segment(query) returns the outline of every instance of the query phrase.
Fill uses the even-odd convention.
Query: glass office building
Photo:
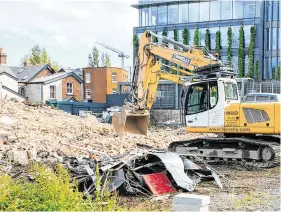
[[[256,30],[256,34],[254,54],[254,61],[259,61],[260,78],[265,79],[272,79],[272,72],[277,72],[278,65],[280,64],[280,51],[281,47],[280,38],[280,22],[281,16],[280,1],[266,1],[260,0],[252,1],[230,0],[190,1],[176,0],[148,1],[140,0],[138,4],[132,6],[139,10],[139,26],[134,28],[134,34],[140,35],[146,30],[150,30],[161,34],[165,26],[168,31],[168,37],[174,38],[174,34],[173,30],[177,28],[179,41],[182,41],[182,29],[188,29],[190,36],[190,44],[193,44],[193,40],[195,29],[198,28],[200,32],[200,45],[205,45],[206,29],[209,29],[211,36],[211,52],[215,52],[215,42],[216,32],[220,30],[221,36],[221,45],[220,56],[223,61],[227,61],[227,51],[228,41],[227,30],[230,25],[233,33],[233,39],[232,50],[234,70],[237,72],[238,66],[239,27],[243,24],[245,37],[245,72],[248,73],[248,49],[250,42],[250,30],[251,26],[255,26]]]

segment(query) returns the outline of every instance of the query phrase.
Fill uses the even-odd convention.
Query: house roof
[[[68,101],[69,102],[71,100],[75,102],[78,102],[75,98],[71,96],[68,96],[64,98],[63,97],[62,101]]]
[[[0,74],[6,73],[7,74],[17,79],[17,77],[8,65],[0,65]]]
[[[57,72],[60,73],[65,72],[70,73],[68,72],[73,72],[82,80],[83,80],[83,76],[82,69],[72,69],[62,68]]]
[[[82,80],[73,72],[68,72],[70,73],[64,72],[60,72],[62,73],[58,73],[51,75],[40,78],[35,79],[27,83],[39,83],[48,84],[53,82],[67,77],[72,76],[77,79],[81,84],[82,82]]]
[[[21,82],[27,82],[31,80],[38,74],[43,70],[48,69],[53,73],[55,73],[55,71],[47,64],[42,64],[40,65],[36,65],[21,67],[10,67],[13,72],[17,77],[20,83]]]

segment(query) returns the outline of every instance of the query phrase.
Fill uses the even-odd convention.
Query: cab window
[[[225,99],[228,100],[238,100],[237,87],[237,85],[232,83],[225,83],[224,85],[225,95]]]

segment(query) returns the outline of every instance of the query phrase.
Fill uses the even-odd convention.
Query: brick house
[[[106,103],[106,95],[108,94],[112,94],[117,93],[118,83],[119,82],[127,82],[129,78],[129,75],[127,70],[121,68],[111,67],[100,67],[98,68],[83,68],[83,75],[84,83],[83,88],[84,92],[84,99],[88,100],[92,100],[95,102]]]
[[[82,82],[81,78],[77,76],[74,72],[62,72],[35,79],[31,81],[26,83],[26,91],[28,95],[28,101],[33,104],[46,102],[47,100],[68,101],[81,101],[82,93]]]

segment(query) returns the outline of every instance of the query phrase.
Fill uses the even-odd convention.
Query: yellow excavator
[[[174,142],[170,144],[169,149],[180,154],[200,157],[207,160],[240,161],[261,167],[269,167],[278,164],[280,160],[280,138],[275,135],[280,135],[280,103],[241,103],[233,69],[226,65],[215,56],[209,53],[207,49],[203,47],[196,47],[184,45],[168,38],[164,36],[160,36],[150,31],[145,31],[141,37],[137,61],[134,70],[134,75],[131,90],[132,102],[126,102],[121,111],[114,114],[112,122],[115,129],[121,136],[124,132],[138,134],[147,135],[150,114],[150,110],[156,97],[158,83],[160,79],[168,80],[183,85],[181,97],[182,118],[185,122],[187,132],[194,133],[215,133],[223,136],[204,138],[199,138],[191,140]],[[153,42],[155,38],[159,39],[159,43]]]

